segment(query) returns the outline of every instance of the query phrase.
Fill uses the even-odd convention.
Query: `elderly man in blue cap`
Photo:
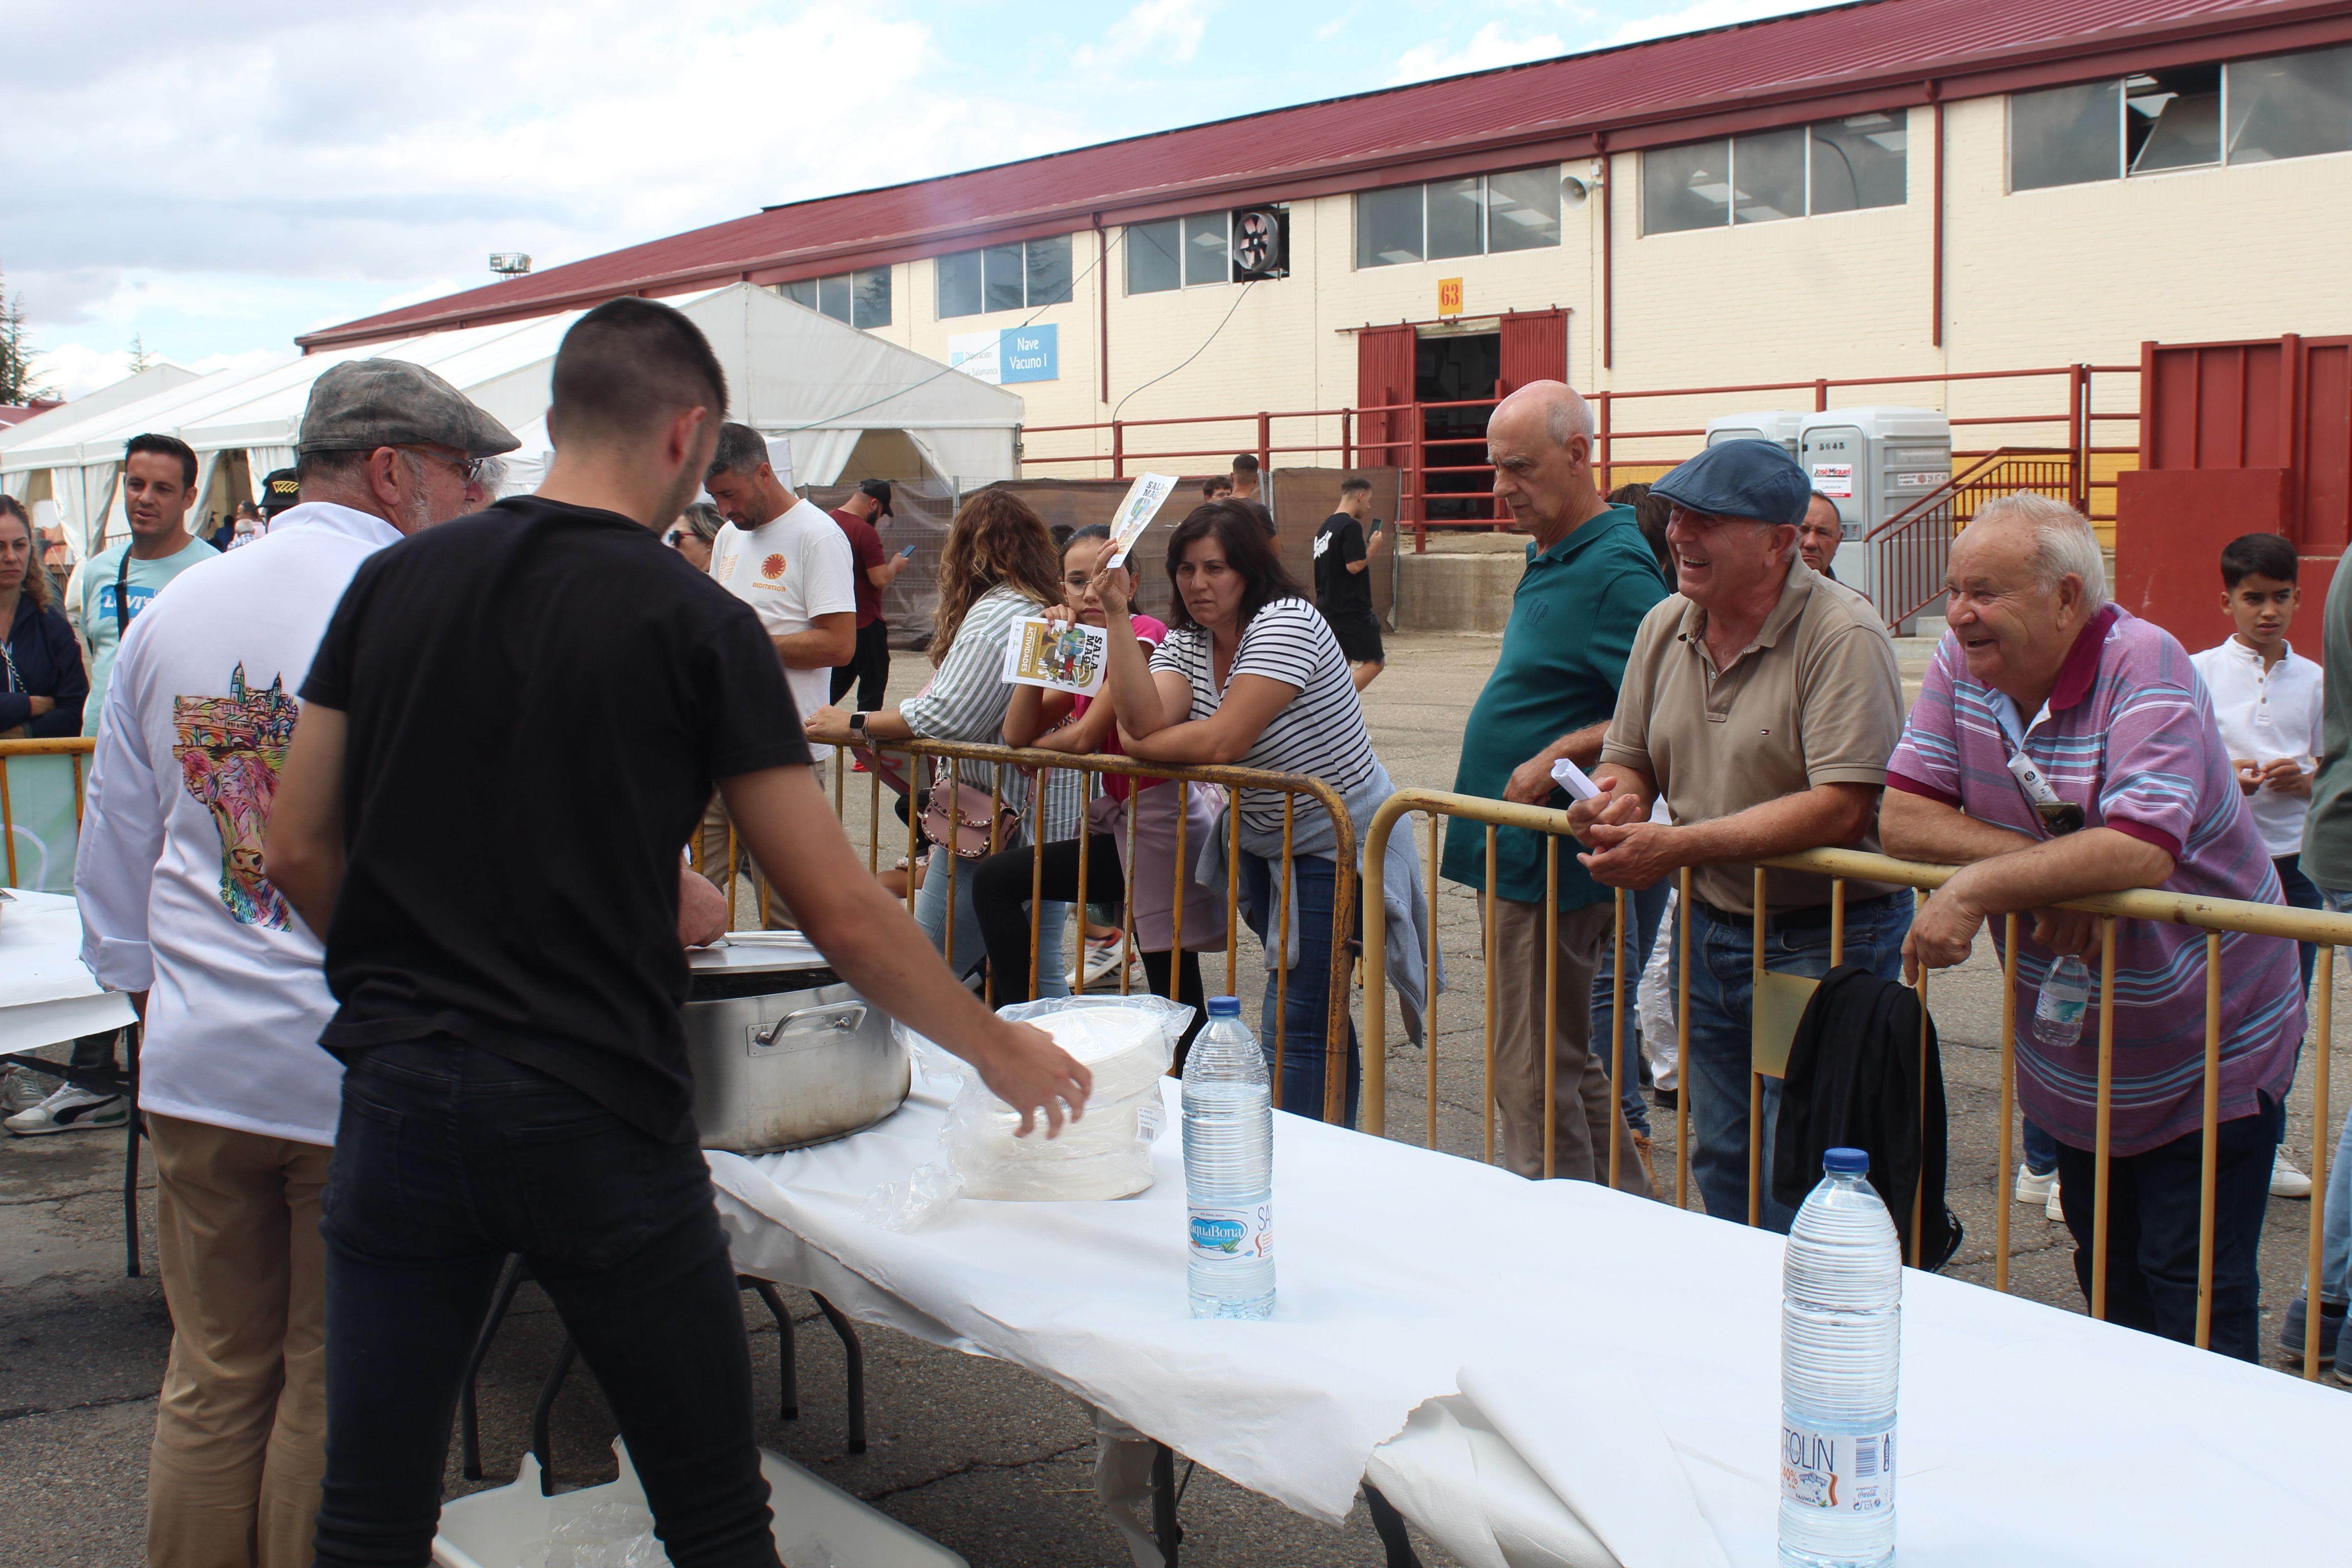
[[[1897,668],[1886,630],[1865,599],[1814,573],[1799,556],[1798,533],[1811,499],[1807,476],[1778,443],[1748,439],[1713,446],[1651,487],[1671,508],[1667,534],[1678,591],[1651,610],[1637,632],[1595,777],[1604,793],[1570,811],[1585,865],[1601,883],[1635,889],[1685,866],[1695,868],[1690,921],[1690,1056],[1685,1068],[1694,1125],[1691,1166],[1709,1214],[1747,1220],[1755,860],[1823,846],[1876,849],[1876,805],[1904,721]],[[1818,977],[1829,968],[1831,890],[1827,878],[1772,869],[1766,889],[1767,968]],[[1857,880],[1847,885],[1843,961],[1896,978],[1912,906],[1906,889]],[[1766,1186],[1758,1198],[1760,1223],[1785,1233],[1794,1215]],[[1779,1081],[1767,1079],[1761,1130],[1769,1151],[1777,1123]],[[1651,805],[1663,796],[1670,820],[1652,823]]]

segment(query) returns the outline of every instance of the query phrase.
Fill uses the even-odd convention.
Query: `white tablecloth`
[[[67,895],[12,889],[15,901],[0,906],[0,1053],[30,1050],[131,1023],[134,1016],[126,997],[103,991],[80,961],[81,930],[74,899]]]
[[[1174,1118],[1155,1152],[1155,1187],[1118,1204],[1032,1205],[961,1201],[928,1227],[897,1235],[857,1217],[874,1187],[931,1158],[943,1101],[919,1079],[916,1098],[879,1128],[831,1146],[755,1160],[710,1155],[739,1268],[818,1289],[856,1316],[1022,1364],[1232,1479],[1327,1522],[1343,1518],[1365,1477],[1471,1568],[1768,1564],[1774,1560],[1780,1238],[1577,1183],[1530,1183],[1471,1162],[1276,1115],[1277,1311],[1266,1323],[1193,1322],[1185,1309],[1181,1174]],[[1906,1271],[1900,1461],[1905,1564],[2183,1563],[2341,1559],[2341,1485],[2352,1456],[2352,1395],[1954,1281]]]

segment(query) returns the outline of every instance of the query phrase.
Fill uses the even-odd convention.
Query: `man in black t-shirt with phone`
[[[1370,509],[1370,483],[1360,476],[1350,476],[1341,483],[1339,507],[1319,528],[1312,545],[1318,605],[1350,665],[1355,689],[1360,693],[1384,668],[1384,649],[1369,574],[1373,561],[1386,549],[1391,535],[1373,518],[1368,544],[1364,524]]]
[[[320,1043],[345,1062],[341,1118],[325,1202],[327,1462],[314,1550],[320,1566],[428,1563],[458,1384],[506,1255],[521,1253],[602,1385],[674,1564],[777,1568],[753,1426],[743,1313],[696,1126],[681,1013],[688,974],[677,931],[681,855],[715,784],[751,853],[841,978],[920,1033],[967,1057],[1000,1098],[1054,1130],[1085,1100],[1089,1076],[1038,1030],[1000,1020],[952,978],[907,914],[855,858],[816,782],[782,666],[752,608],[659,541],[703,480],[727,406],[724,374],[698,328],[667,305],[625,297],[591,310],[566,334],[553,366],[550,470],[540,491],[415,534],[368,559],[341,598],[310,669],[267,837],[268,874],[325,944],[325,975],[340,1007]]]

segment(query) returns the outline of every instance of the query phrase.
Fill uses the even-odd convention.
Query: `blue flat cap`
[[[1805,472],[1780,443],[1759,439],[1738,439],[1713,445],[1652,484],[1651,493],[1689,510],[1712,516],[1750,519],[1791,526],[1802,525],[1812,489]]]

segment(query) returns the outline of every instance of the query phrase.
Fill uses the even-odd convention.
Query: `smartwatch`
[[[862,711],[857,711],[851,714],[848,721],[850,731],[856,742],[862,743],[868,740],[867,726],[868,713]]]

